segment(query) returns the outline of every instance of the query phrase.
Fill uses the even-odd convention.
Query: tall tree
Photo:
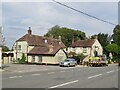
[[[114,43],[115,43],[120,46],[120,25],[116,25],[116,26],[113,31],[113,37]]]
[[[79,39],[83,39],[82,40],[86,38],[85,33],[79,30],[76,30],[64,27],[61,27],[57,25],[53,27],[43,36],[51,37],[49,36],[53,36],[55,38],[59,38],[60,35],[61,37],[61,38],[64,44],[67,46],[71,45],[73,40],[75,41]]]
[[[114,44],[110,44],[106,46],[106,50],[107,50],[109,54],[111,52],[113,55],[113,61],[120,61],[120,46],[116,45],[118,44],[112,43]]]
[[[117,44],[113,43],[114,44],[110,44],[106,46],[107,51],[110,52],[111,52],[115,55],[116,55],[120,54],[120,48]]]
[[[6,46],[0,46],[2,47],[2,51],[5,52],[10,51],[8,47]]]

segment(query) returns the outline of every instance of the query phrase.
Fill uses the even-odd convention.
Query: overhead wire
[[[62,3],[54,0],[51,1],[54,1],[56,3],[68,8],[78,12],[90,17],[98,20],[112,25],[116,26],[116,24],[110,22],[97,17],[84,12],[76,9],[72,7]]]

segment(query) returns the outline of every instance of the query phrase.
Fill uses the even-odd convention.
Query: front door
[[[97,57],[98,56],[98,52],[96,51],[94,51],[94,56]]]

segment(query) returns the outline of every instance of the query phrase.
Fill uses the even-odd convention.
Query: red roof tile
[[[36,46],[27,54],[33,54],[46,55],[54,55],[62,48],[60,47],[53,47],[51,51],[49,47],[41,46]]]
[[[42,46],[53,44],[51,45],[56,46],[65,47],[65,46],[61,40],[61,44],[59,44],[60,40],[47,37],[40,36],[36,35],[31,35],[27,34],[25,35],[16,41],[25,41],[30,45],[37,46],[41,45]],[[47,43],[45,43],[45,38],[47,41]]]
[[[96,39],[89,39],[87,40],[79,40],[75,42],[70,46],[72,47],[90,47],[94,44],[95,40]]]

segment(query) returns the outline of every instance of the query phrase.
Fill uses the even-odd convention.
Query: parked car
[[[58,64],[61,66],[69,66],[67,67],[72,66],[76,66],[77,65],[77,61],[73,58],[68,58]]]

